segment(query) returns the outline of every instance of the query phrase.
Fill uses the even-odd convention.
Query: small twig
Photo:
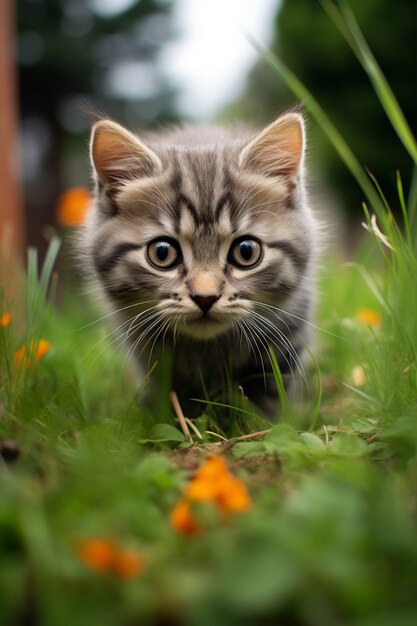
[[[255,432],[256,433],[251,433],[237,437],[236,437],[229,441],[239,442],[253,439],[261,438],[265,436],[272,431],[272,428],[261,431]]]
[[[226,451],[232,448],[236,444],[240,442],[255,439],[261,438],[265,436],[270,432],[271,432],[272,428],[268,429],[233,438],[229,440],[214,443],[209,445],[221,447],[222,451]]]
[[[203,439],[203,437],[201,433],[197,427],[190,418],[184,417],[186,418],[184,418],[187,425],[193,430],[197,437],[201,440]]]
[[[182,430],[186,439],[191,443],[193,443],[193,440],[178,399],[177,395],[175,391],[170,391],[170,399]]]
[[[209,434],[218,438],[222,440],[223,441],[228,441],[227,438],[220,434],[213,431],[207,430],[206,429],[206,434]]]
[[[323,428],[325,433],[325,446],[327,447],[329,443],[329,436],[328,431],[325,424],[324,426],[323,424]]]

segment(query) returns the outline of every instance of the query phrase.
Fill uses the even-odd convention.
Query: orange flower
[[[245,485],[239,480],[232,477],[219,485],[219,491],[217,497],[217,503],[220,509],[226,514],[245,511],[251,507],[251,501]]]
[[[92,199],[91,193],[86,188],[80,187],[73,187],[62,193],[59,199],[57,209],[57,219],[59,223],[65,226],[77,226],[83,223],[91,205]]]
[[[172,527],[186,535],[191,535],[196,534],[202,530],[200,526],[193,516],[190,504],[186,499],[181,499],[175,506],[171,513],[170,519]]]
[[[135,577],[141,574],[144,569],[144,564],[139,554],[133,551],[121,551],[119,550],[114,559],[112,569],[113,572],[116,577],[126,579]]]
[[[173,527],[185,534],[193,534],[201,530],[192,514],[190,502],[211,502],[225,515],[232,513],[248,510],[251,505],[250,497],[243,482],[233,476],[228,469],[225,459],[221,456],[216,456],[209,459],[202,465],[194,478],[187,486],[185,492],[185,497],[178,502],[171,515],[171,523]]]
[[[229,473],[225,459],[221,456],[215,456],[208,459],[199,469],[194,478],[189,484],[186,489],[186,495],[190,500],[199,501],[211,501],[216,500],[219,490],[219,485],[222,480],[229,475]]]
[[[356,317],[363,323],[367,325],[378,326],[381,324],[381,314],[373,310],[367,308],[363,308],[358,311]]]
[[[218,456],[209,459],[200,469],[193,480],[191,481],[186,490],[186,495],[190,500],[199,501],[214,501],[223,512],[229,512],[245,510],[250,507],[250,499],[245,486],[243,482],[233,476],[229,471],[224,457]]]
[[[139,554],[133,551],[122,550],[114,540],[110,539],[88,539],[81,543],[77,551],[79,558],[91,569],[98,572],[114,575],[119,578],[132,578],[142,573],[144,566]]]
[[[38,362],[49,352],[52,347],[51,343],[44,339],[42,339],[38,342],[33,341],[29,344],[29,348],[23,344],[15,353],[14,358],[14,368],[18,369],[23,366],[25,370],[30,366],[31,360]]]
[[[111,570],[113,564],[116,547],[112,540],[104,539],[90,539],[81,544],[78,550],[78,556],[88,567],[94,570],[103,572]]]
[[[215,480],[229,474],[228,466],[224,457],[220,455],[216,455],[206,460],[204,464],[200,467],[194,479],[194,480]]]
[[[9,312],[5,312],[1,315],[0,316],[0,327],[1,327],[5,328],[9,326],[11,322],[11,315]]]
[[[35,361],[38,362],[49,352],[52,347],[52,344],[46,340],[45,339],[41,339],[38,344],[35,351]]]

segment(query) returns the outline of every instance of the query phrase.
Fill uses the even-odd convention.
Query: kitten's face
[[[248,144],[242,139],[230,139],[220,146],[188,146],[184,144],[167,148],[157,143],[139,144],[140,158],[132,160],[131,136],[123,135],[112,125],[111,139],[117,138],[117,142],[99,146],[93,156],[100,183],[96,211],[89,226],[94,238],[93,249],[95,267],[105,291],[117,307],[143,302],[143,311],[152,309],[165,329],[205,341],[232,330],[255,311],[258,303],[284,303],[299,286],[309,260],[311,233],[311,219],[303,204],[299,167],[302,153],[302,132],[298,116],[292,115],[292,124],[281,124],[281,129],[273,128],[273,139],[261,135]],[[272,140],[282,164],[272,169],[268,140]]]

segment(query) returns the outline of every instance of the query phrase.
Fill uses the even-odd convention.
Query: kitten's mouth
[[[204,324],[210,323],[208,324],[214,323],[218,323],[218,320],[214,318],[213,317],[210,313],[203,313],[199,316],[190,321],[193,323],[197,323]]]
[[[231,327],[230,322],[214,318],[210,313],[206,313],[190,319],[184,324],[183,329],[184,333],[198,339],[209,339],[228,331]]]

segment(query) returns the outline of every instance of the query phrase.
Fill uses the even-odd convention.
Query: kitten
[[[257,135],[246,129],[193,126],[137,135],[110,120],[101,120],[94,125],[91,138],[91,156],[96,182],[95,201],[82,235],[82,246],[89,274],[98,285],[112,311],[116,311],[120,326],[115,332],[120,341],[127,340],[131,350],[147,369],[153,354],[163,355],[162,347],[173,354],[173,387],[189,415],[192,410],[189,399],[202,396],[202,379],[211,391],[226,387],[226,363],[234,386],[242,385],[245,395],[262,409],[271,411],[271,399],[276,400],[268,349],[273,348],[283,374],[303,369],[300,358],[307,335],[306,321],[310,319],[313,295],[312,282],[317,237],[315,221],[306,199],[303,166],[305,135],[302,117],[296,113],[286,113]]]

